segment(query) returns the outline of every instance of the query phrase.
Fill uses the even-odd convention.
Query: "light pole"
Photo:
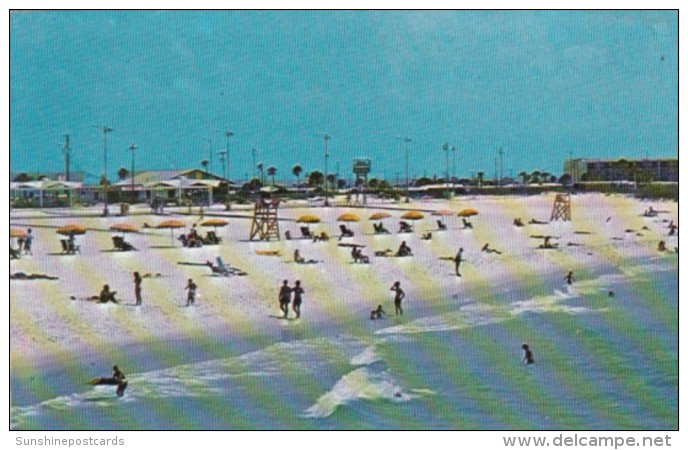
[[[329,206],[328,192],[328,188],[327,171],[329,154],[328,149],[328,142],[331,138],[330,134],[325,133],[323,134],[324,144],[325,157],[324,172],[324,193],[325,199],[324,206]]]
[[[131,151],[131,182],[132,202],[135,198],[135,181],[134,183],[135,177],[135,171],[134,173],[135,165],[135,151],[138,147],[134,144],[133,143],[129,146],[129,150]]]
[[[226,139],[227,137],[226,144],[226,150],[225,150],[227,155],[226,157],[227,161],[227,165],[229,165],[229,145],[230,139],[234,134],[235,133],[230,130],[226,130],[225,133]],[[226,167],[225,165],[225,170],[224,177],[227,178]]]
[[[455,185],[455,181],[457,177],[456,172],[456,147],[452,145],[450,149],[452,153],[452,190],[454,189]]]
[[[104,154],[103,167],[104,178],[103,181],[103,195],[104,203],[103,216],[105,217],[109,215],[108,204],[107,166],[107,134],[115,130],[105,125],[102,126],[93,125],[96,128],[100,129],[103,133]]]
[[[256,154],[258,150],[254,146],[251,150],[252,156],[252,168],[253,178],[257,177],[256,176]]]
[[[409,181],[408,158],[408,144],[412,142],[412,138],[397,136],[396,138],[401,140],[405,153],[405,194],[406,198],[404,202],[409,203]]]
[[[225,150],[221,150],[216,153],[219,155],[222,168],[223,178],[227,181],[226,165],[226,161],[227,151]]]
[[[499,149],[499,159],[499,185],[500,189],[502,187],[503,179],[503,150],[501,146]]]
[[[446,158],[445,177],[445,188],[449,187],[448,186],[449,170],[449,145],[448,143],[444,143],[442,147],[442,149],[445,153]]]

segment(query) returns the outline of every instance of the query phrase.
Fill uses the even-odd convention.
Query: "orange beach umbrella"
[[[182,228],[186,227],[185,223],[179,220],[175,219],[168,219],[158,224],[155,228],[162,229],[167,228],[171,230],[171,240],[173,246],[174,244],[174,229]]]
[[[299,217],[296,221],[298,223],[319,223],[320,221],[319,217],[316,216],[311,214],[307,214]]]
[[[424,218],[424,216],[421,212],[417,211],[408,211],[401,216],[402,219],[411,220],[419,220]]]
[[[337,219],[338,221],[347,222],[357,222],[361,219],[358,216],[352,213],[342,213]]]
[[[468,208],[461,210],[457,215],[461,217],[468,217],[476,215],[478,215],[478,211],[475,209],[471,208]]]
[[[369,220],[380,220],[391,217],[391,214],[386,212],[378,212],[374,213],[369,216]]]
[[[74,234],[75,235],[82,235],[86,234],[86,228],[80,225],[76,224],[68,224],[57,228],[56,233],[67,236]]]
[[[112,231],[114,231],[124,233],[138,233],[139,229],[135,226],[133,224],[125,223],[116,223],[118,224],[114,224],[108,228]]]

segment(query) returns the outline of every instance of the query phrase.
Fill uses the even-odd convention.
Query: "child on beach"
[[[32,255],[32,249],[31,251],[33,239],[32,229],[30,228],[29,228],[26,235],[24,239],[23,248],[24,253]]]
[[[386,312],[383,310],[382,305],[378,305],[377,309],[372,310],[370,314],[370,320],[379,320],[383,318],[383,316],[386,316]]]
[[[573,273],[572,271],[569,271],[564,278],[568,285],[572,285]]]
[[[296,319],[300,318],[300,310],[302,302],[302,296],[305,292],[301,285],[300,281],[296,279],[294,288],[291,289],[294,295],[292,306],[292,308],[296,315]]]
[[[195,284],[191,278],[188,281],[187,285],[184,290],[188,290],[187,295],[187,301],[186,305],[187,307],[195,303],[197,285]]]
[[[401,289],[399,281],[396,281],[390,289],[391,291],[395,291],[394,305],[395,307],[395,315],[403,315],[403,311],[401,307],[402,300],[404,299],[405,295],[404,291]]]
[[[141,287],[142,279],[138,271],[137,271],[133,273],[134,279],[135,298],[136,302],[135,305],[138,306],[142,306]]]
[[[463,260],[463,248],[460,248],[456,255],[454,259],[455,265],[455,270],[456,276],[461,277],[460,271],[460,267]]]
[[[529,347],[529,345],[524,343],[522,346],[523,351],[524,350],[525,354],[523,360],[527,365],[535,363],[534,357],[532,352]]]
[[[283,318],[287,318],[288,314],[288,306],[290,302],[291,295],[292,289],[288,284],[288,280],[283,280],[283,284],[280,288],[278,296],[279,298],[280,309],[284,314]]]

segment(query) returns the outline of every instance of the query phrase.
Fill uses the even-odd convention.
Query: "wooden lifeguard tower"
[[[249,240],[252,241],[256,240],[263,241],[268,241],[272,238],[280,239],[278,216],[277,212],[280,201],[279,199],[271,200],[261,199],[255,202],[253,220]]]
[[[562,220],[565,221],[571,221],[571,198],[569,192],[564,194],[556,194],[555,200],[552,211],[550,221]]]

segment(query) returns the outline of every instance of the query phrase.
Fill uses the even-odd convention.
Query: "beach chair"
[[[221,274],[226,276],[233,275],[237,270],[225,265],[221,257],[217,256],[219,257],[216,257],[216,264]]]
[[[339,229],[340,227],[341,234],[339,238],[340,240],[345,237],[352,237],[354,236],[354,232],[346,227],[344,224],[340,224]]]
[[[471,229],[473,228],[472,223],[468,221],[464,218],[462,218],[463,228],[466,229]]]
[[[312,239],[315,237],[311,234],[310,229],[306,226],[301,226],[300,228],[302,235],[303,238]]]
[[[443,231],[447,230],[447,226],[441,220],[437,220],[438,228],[439,231]]]
[[[80,253],[80,245],[78,245],[73,242],[71,242],[67,241],[67,243],[68,253],[73,254],[78,253],[76,252]]]
[[[19,252],[11,247],[10,248],[10,259],[19,259],[20,257]]]
[[[218,237],[214,231],[208,231],[205,238],[203,239],[203,243],[207,245],[219,245],[222,239]]]
[[[412,225],[407,222],[403,221],[402,220],[399,224],[400,228],[399,229],[399,233],[409,233],[413,232],[413,228]]]

